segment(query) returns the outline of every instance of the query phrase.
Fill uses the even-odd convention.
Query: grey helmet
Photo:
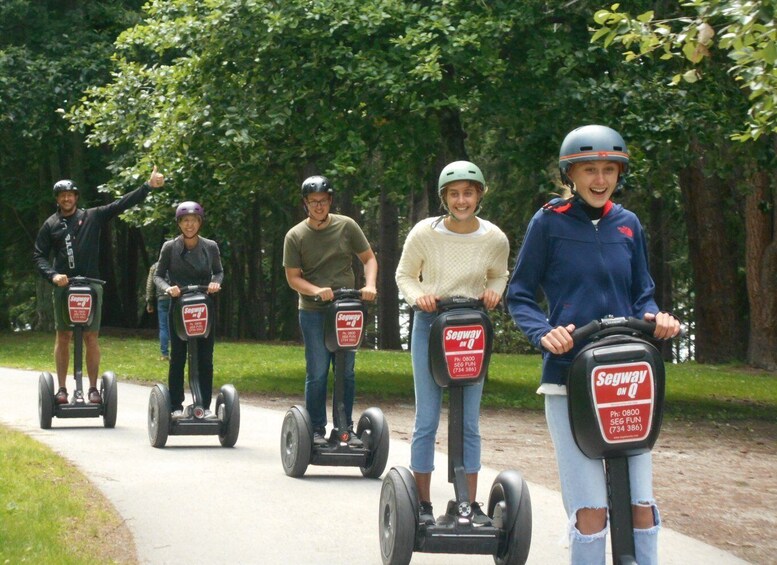
[[[622,188],[624,176],[628,170],[629,164],[629,153],[625,142],[620,134],[611,128],[601,125],[587,125],[575,129],[566,135],[561,145],[559,156],[559,168],[562,182],[568,186],[572,186],[571,180],[567,174],[572,164],[579,162],[603,160],[621,163],[622,171],[619,176],[617,188]]]
[[[61,192],[70,191],[78,194],[78,188],[72,180],[67,179],[63,179],[55,183],[53,187],[53,192],[55,197]]]

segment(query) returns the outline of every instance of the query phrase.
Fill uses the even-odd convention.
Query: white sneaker
[[[173,412],[172,411],[171,418],[174,420],[178,420],[182,418],[183,416],[183,411],[181,410],[177,410]]]
[[[212,420],[214,419],[218,419],[218,416],[217,416],[210,411],[211,410],[205,409],[203,418],[206,419]]]

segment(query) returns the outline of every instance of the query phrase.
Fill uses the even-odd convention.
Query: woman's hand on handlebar
[[[167,288],[166,293],[172,297],[176,298],[180,296],[181,292],[180,288],[176,285]]]
[[[376,288],[373,286],[366,286],[360,289],[361,294],[361,298],[366,301],[372,301],[376,298],[377,292]]]
[[[574,344],[571,334],[576,328],[572,323],[566,326],[559,326],[553,329],[542,337],[540,342],[543,348],[554,354],[562,354],[568,352],[573,348]]]
[[[437,308],[437,301],[440,299],[434,295],[424,295],[417,298],[415,302],[415,306],[416,306],[422,311],[431,313],[436,312]]]
[[[221,285],[217,282],[210,282],[207,288],[207,292],[210,294],[214,294],[220,291]]]
[[[670,314],[666,312],[660,312],[656,314],[650,313],[644,313],[644,319],[647,321],[655,321],[656,325],[653,336],[658,339],[669,339],[674,337],[679,334],[681,327],[679,320],[678,320]]]
[[[484,307],[488,310],[492,310],[498,305],[501,300],[501,296],[494,291],[490,289],[486,289],[482,295],[478,297],[483,303]]]

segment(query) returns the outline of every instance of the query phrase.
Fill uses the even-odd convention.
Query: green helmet
[[[484,194],[487,190],[487,188],[483,174],[479,167],[468,161],[455,161],[445,166],[440,174],[438,182],[438,194],[442,199],[442,193],[444,188],[448,183],[459,180],[470,180],[479,183],[483,189]]]

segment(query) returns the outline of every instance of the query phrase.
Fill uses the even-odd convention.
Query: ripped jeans
[[[571,431],[566,396],[558,395],[545,395],[545,411],[547,423],[555,449],[563,501],[569,522],[570,562],[574,565],[604,565],[608,529],[608,525],[600,532],[589,535],[582,534],[576,527],[578,510],[584,508],[608,508],[606,479],[603,461],[586,457],[577,446]],[[660,519],[653,495],[652,484],[652,458],[650,452],[629,458],[629,471],[632,505],[652,505],[655,525],[648,529],[635,529],[635,557],[638,565],[654,565],[658,564],[657,549],[657,535],[660,528]]]

